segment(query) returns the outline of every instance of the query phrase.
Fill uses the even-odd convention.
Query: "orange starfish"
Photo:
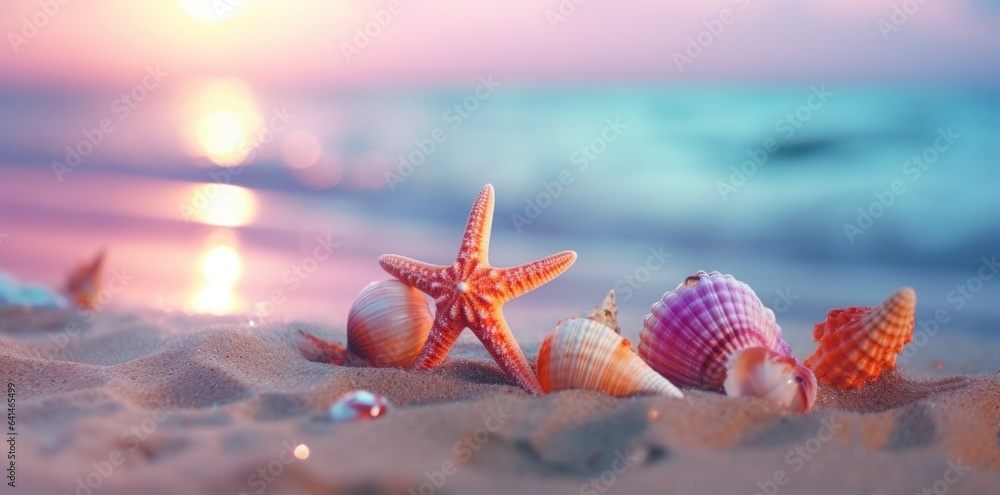
[[[481,191],[472,207],[456,262],[449,266],[434,265],[395,255],[382,255],[378,263],[391,275],[431,296],[436,301],[436,315],[429,337],[413,365],[416,369],[432,369],[443,361],[461,332],[469,327],[484,345],[501,368],[528,390],[536,394],[543,393],[536,376],[514,338],[500,310],[503,304],[544,284],[558,276],[574,263],[577,255],[572,251],[565,251],[531,263],[507,268],[492,268],[488,262],[488,248],[494,208],[494,189],[488,183]]]

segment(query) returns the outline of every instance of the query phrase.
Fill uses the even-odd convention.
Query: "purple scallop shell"
[[[791,348],[781,337],[781,330],[772,311],[766,308],[750,287],[732,276],[714,272],[700,271],[689,277],[674,290],[665,293],[661,300],[653,305],[650,313],[645,317],[639,338],[638,353],[652,368],[677,385],[718,391],[722,390],[730,359],[740,350],[757,346],[769,348],[783,356],[791,356]]]

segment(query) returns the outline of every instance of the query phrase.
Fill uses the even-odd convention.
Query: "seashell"
[[[916,299],[915,291],[909,287],[903,287],[895,292],[879,305],[872,307],[848,307],[829,311],[826,320],[815,324],[813,336],[819,345],[812,355],[806,358],[804,362],[815,374],[822,384],[839,389],[854,389],[878,379],[883,370],[894,367],[898,353],[912,340]]]
[[[433,321],[430,309],[422,293],[398,280],[393,279],[369,284],[360,293],[350,308],[347,325],[347,347],[325,341],[305,332],[301,332],[321,351],[320,360],[339,365],[386,367],[408,367],[412,365],[428,337]]]
[[[408,367],[412,365],[427,339],[434,319],[424,296],[419,290],[397,280],[387,280],[370,284],[362,290],[350,309],[347,325],[347,347],[349,352],[367,361],[374,367]]]
[[[79,308],[90,310],[98,309],[98,295],[102,287],[103,269],[105,258],[105,253],[102,249],[92,261],[83,264],[76,268],[67,279],[66,286],[66,292]]]
[[[764,306],[750,287],[732,276],[714,272],[700,271],[688,278],[673,291],[668,291],[645,318],[639,336],[638,355],[656,371],[677,385],[715,391],[724,391],[731,396],[748,395],[771,399],[797,411],[807,411],[815,400],[816,388],[813,373],[792,357],[790,347],[781,337],[781,330],[772,311]]]
[[[736,353],[729,363],[724,388],[727,395],[731,397],[749,396],[767,399],[783,405],[796,412],[807,412],[815,401],[817,390],[816,379],[812,371],[791,356],[785,356],[764,347],[748,347]]]
[[[632,351],[630,343],[618,334],[614,291],[610,291],[600,305],[586,318],[571,318],[560,321],[556,328],[547,335],[540,347],[537,362],[537,375],[543,391],[548,392],[570,389],[585,389],[601,391],[613,396],[621,397],[637,394],[662,394],[680,398],[684,395],[672,384],[653,370]]]
[[[387,398],[364,390],[355,390],[342,395],[331,407],[329,411],[329,419],[334,422],[361,421],[379,418],[391,411],[393,407]]]

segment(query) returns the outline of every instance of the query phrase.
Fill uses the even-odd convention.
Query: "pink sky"
[[[0,4],[0,27],[6,36],[0,57],[2,86],[66,86],[126,84],[141,76],[144,67],[157,64],[172,75],[191,76],[235,75],[262,87],[292,88],[463,83],[490,72],[507,80],[542,82],[733,80],[773,81],[831,79],[891,81],[974,80],[997,77],[1000,45],[997,39],[1000,12],[969,1],[927,1],[884,40],[877,21],[889,21],[895,5],[903,0],[829,0],[820,2],[739,0],[696,2],[586,1],[553,28],[546,13],[571,0],[524,1],[449,0],[400,2],[397,12],[371,43],[347,60],[343,48],[372,17],[371,10],[385,10],[390,1],[357,2],[309,0],[250,0],[70,1],[51,16],[43,14],[38,0],[16,0]],[[681,74],[673,60],[674,52],[683,53],[689,36],[697,36],[705,21],[720,18],[724,9],[731,9],[732,22]],[[196,12],[226,2],[246,4],[223,21],[197,20]],[[32,36],[25,36],[24,18],[45,21]]]

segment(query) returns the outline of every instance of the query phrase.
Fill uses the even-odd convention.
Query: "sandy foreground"
[[[519,493],[613,494],[618,493],[744,494],[843,493],[1000,494],[1000,372],[916,382],[894,373],[855,393],[821,390],[816,410],[804,415],[789,414],[765,401],[688,390],[685,400],[646,396],[620,400],[590,391],[570,391],[539,397],[529,396],[504,376],[479,343],[456,346],[445,365],[431,372],[340,367],[312,361],[319,355],[299,333],[300,329],[343,342],[342,329],[289,322],[250,326],[233,318],[211,318],[132,313],[102,314],[91,322],[71,311],[0,309],[0,379],[14,387],[15,488],[4,487],[0,493],[49,494],[138,494]],[[325,418],[332,400],[355,388],[385,394],[397,407],[386,416],[369,422],[333,423]],[[309,447],[304,461],[291,454],[301,443]],[[525,350],[533,360],[538,344],[527,344]]]

